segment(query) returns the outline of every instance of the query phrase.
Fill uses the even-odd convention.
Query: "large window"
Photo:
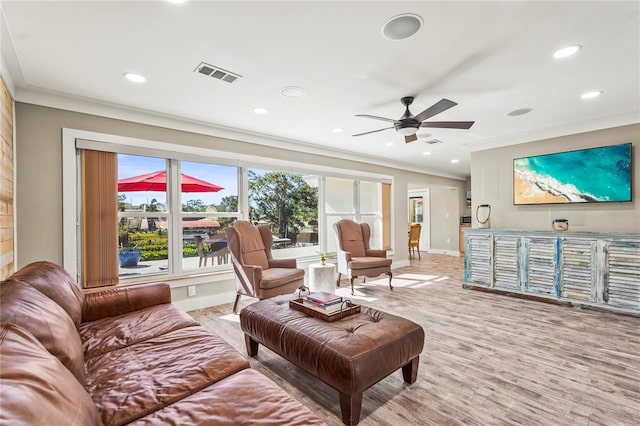
[[[388,239],[388,227],[383,226],[385,220],[390,221],[382,215],[385,210],[384,205],[383,189],[384,183],[345,178],[325,177],[325,208],[327,232],[327,252],[335,252],[337,248],[333,228],[333,224],[342,219],[350,219],[362,223],[369,223],[371,230],[370,244],[373,249],[391,248],[389,244],[384,244]]]
[[[223,266],[229,264],[230,260],[225,231],[238,218],[238,171],[236,167],[181,161],[180,165],[181,175],[180,179],[181,221],[183,248],[182,270],[191,270],[209,266]]]
[[[122,154],[118,154],[118,234],[120,279],[152,274],[173,274],[193,270],[205,271],[201,268],[223,267],[229,264],[229,255],[224,230],[238,218],[238,168],[230,166]],[[174,196],[170,188],[176,188]]]
[[[309,175],[270,170],[250,169],[248,173],[249,218],[253,224],[269,226],[274,237],[272,251],[274,257],[300,257],[317,253],[318,239],[318,177]]]
[[[318,252],[335,253],[336,247],[333,224],[343,218],[370,223],[372,230],[372,247],[388,249],[390,212],[389,184],[373,180],[304,173],[283,169],[265,168],[243,168],[237,161],[204,152],[198,155],[178,146],[159,143],[164,149],[149,149],[147,144],[134,139],[131,146],[127,145],[127,138],[104,136],[108,141],[98,142],[100,134],[93,139],[75,139],[73,145],[79,173],[69,173],[64,182],[76,182],[81,190],[64,191],[67,202],[71,193],[76,201],[73,219],[65,209],[64,229],[75,229],[74,237],[65,244],[65,265],[77,265],[78,277],[86,287],[115,284],[120,281],[135,282],[231,270],[225,230],[239,219],[250,220],[254,225],[268,225],[273,235],[272,255],[277,258],[317,259]],[[64,151],[65,164],[69,165],[72,157],[69,151]]]

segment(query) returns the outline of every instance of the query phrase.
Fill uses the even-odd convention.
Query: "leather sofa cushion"
[[[214,384],[201,391],[132,423],[132,426],[180,424],[197,425],[286,425],[290,426],[319,425],[325,424],[323,420],[313,415],[311,411],[292,398],[268,378],[252,369],[246,369]]]
[[[84,300],[84,295],[72,277],[60,266],[50,262],[41,261],[32,263],[22,268],[11,276],[8,280],[15,281],[21,281],[33,287],[54,301],[66,311],[73,321],[77,329],[81,323]]]
[[[304,279],[304,269],[279,268],[271,268],[262,271],[262,278],[260,282],[260,289],[270,289],[277,288],[297,280]]]
[[[85,368],[82,344],[77,329],[68,314],[55,302],[34,288],[22,282],[11,281],[3,283],[0,287],[0,324],[13,323],[27,330],[54,356],[74,375],[80,384],[85,385]]]
[[[4,324],[0,330],[0,380],[2,384],[0,388],[1,414],[0,423],[10,425],[75,425],[79,426],[100,425],[98,414],[95,406],[82,386],[72,374],[64,367],[60,361],[46,350],[29,332],[18,326],[11,324]]]
[[[173,305],[169,304],[161,304],[124,314],[83,323],[79,330],[84,350],[84,356],[88,359],[112,351],[123,348],[148,339],[182,328],[199,325],[192,317]]]
[[[86,359],[87,381],[87,389],[93,400],[105,425],[122,425],[136,420],[205,388],[237,372],[249,367],[248,361],[237,351],[227,343],[201,326],[183,328],[116,350]]]

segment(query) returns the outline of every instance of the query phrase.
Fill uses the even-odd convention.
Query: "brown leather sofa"
[[[247,360],[235,349],[171,304],[170,289],[166,283],[114,288],[84,294],[64,269],[50,262],[37,262],[25,267],[0,284],[0,424],[90,425],[157,424],[264,424],[299,425],[324,424],[321,420],[266,377],[251,369]]]

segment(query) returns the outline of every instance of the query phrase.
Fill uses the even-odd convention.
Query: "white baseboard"
[[[172,302],[176,306],[185,311],[191,311],[228,303],[231,303],[235,300],[236,292],[227,292],[212,295],[190,298]]]
[[[453,256],[459,257],[460,256],[460,252],[459,251],[449,250],[435,249],[432,249],[428,250],[428,253],[435,254],[439,254]]]

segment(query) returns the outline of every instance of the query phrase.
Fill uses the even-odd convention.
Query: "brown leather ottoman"
[[[424,342],[424,332],[420,325],[406,319],[362,306],[362,312],[334,322],[327,322],[290,308],[289,300],[296,297],[287,295],[259,301],[244,308],[240,313],[240,320],[249,356],[257,356],[258,344],[262,344],[291,362],[307,371],[338,391],[343,421],[346,425],[356,425],[359,421],[363,391],[398,369],[402,367],[404,382],[413,384],[417,377],[419,358]]]

